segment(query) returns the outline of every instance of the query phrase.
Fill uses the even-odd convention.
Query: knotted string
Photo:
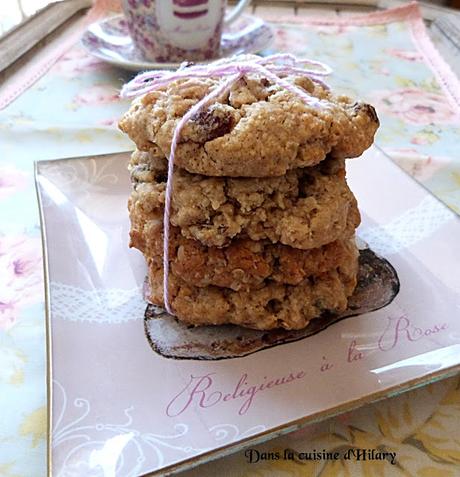
[[[206,106],[221,95],[229,91],[236,82],[248,73],[260,75],[298,96],[307,104],[316,108],[324,106],[322,101],[279,76],[294,75],[306,76],[311,80],[324,88],[329,89],[321,78],[330,74],[333,70],[323,63],[307,59],[298,59],[290,54],[278,54],[265,57],[250,56],[246,57],[234,57],[207,64],[190,65],[184,62],[177,71],[159,70],[146,72],[138,75],[123,87],[120,93],[121,97],[131,97],[145,94],[166,86],[172,82],[180,79],[203,78],[216,78],[229,77],[225,81],[213,89],[192,107],[187,112],[179,121],[174,129],[168,162],[168,171],[165,195],[165,204],[163,220],[163,287],[165,308],[168,313],[173,314],[170,304],[169,295],[169,257],[170,215],[175,155],[181,132],[186,123]]]

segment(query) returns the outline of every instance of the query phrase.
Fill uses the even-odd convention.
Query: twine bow
[[[324,89],[329,89],[321,78],[330,74],[333,70],[323,63],[307,59],[299,59],[290,54],[278,54],[265,57],[245,56],[237,56],[207,64],[190,65],[184,62],[177,71],[159,70],[146,72],[138,75],[123,87],[120,93],[121,97],[132,97],[148,93],[168,85],[172,82],[180,79],[201,78],[225,78],[227,79],[213,89],[192,107],[187,112],[179,121],[176,126],[173,134],[168,162],[168,172],[165,196],[165,204],[163,222],[163,287],[165,308],[168,313],[173,314],[170,304],[169,295],[169,256],[170,214],[172,195],[173,171],[176,151],[182,129],[189,120],[207,105],[224,93],[228,92],[235,83],[244,76],[249,73],[260,75],[298,96],[308,105],[318,108],[322,106],[322,101],[279,76],[295,75],[306,76],[312,81],[321,85]]]

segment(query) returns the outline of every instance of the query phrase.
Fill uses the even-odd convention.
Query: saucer
[[[127,23],[123,15],[117,15],[91,24],[84,33],[81,41],[86,50],[95,57],[125,69],[136,71],[151,69],[175,69],[181,64],[177,62],[156,62],[145,59],[133,43],[129,35]],[[221,53],[219,58],[229,57],[238,54],[256,53],[269,46],[274,36],[272,28],[260,18],[250,15],[243,15],[232,24],[224,28],[221,43]]]

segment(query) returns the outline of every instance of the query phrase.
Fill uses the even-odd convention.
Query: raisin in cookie
[[[213,176],[235,176],[255,177],[278,176],[291,169],[315,165],[324,159],[328,153],[343,158],[360,156],[371,144],[380,122],[372,105],[354,101],[348,97],[335,95],[306,77],[286,78],[321,101],[315,105],[308,105],[298,96],[258,76],[250,75],[241,79],[216,101],[191,118],[182,129],[175,159],[177,166],[184,168],[189,172]],[[165,157],[169,156],[173,132],[179,121],[188,110],[219,84],[218,78],[178,80],[161,89],[149,93],[134,100],[129,110],[120,121],[119,126],[136,144],[139,150],[159,152]]]
[[[179,320],[191,325],[209,325],[234,324],[250,328],[267,330],[276,328],[293,329],[305,328],[309,321],[320,316],[326,312],[339,313],[347,309],[347,299],[353,292],[357,283],[358,261],[358,252],[355,246],[354,257],[335,269],[306,278],[294,286],[268,282],[256,290],[244,291],[234,291],[228,288],[220,288],[215,286],[197,287],[189,284],[172,272],[169,275],[169,283],[170,305],[175,315]],[[161,266],[155,267],[149,266],[150,301],[163,307],[163,271]]]
[[[350,237],[361,221],[355,197],[348,187],[345,178],[344,160],[330,158],[315,167],[291,170],[285,176],[262,178],[213,178],[189,173],[182,169],[176,168],[174,175],[170,223],[180,228],[182,235],[198,240],[204,245],[221,247],[229,244],[232,239],[239,237],[247,237],[254,241],[267,240],[302,249],[314,248],[345,237]],[[134,187],[129,206],[132,217],[136,216],[136,221],[145,223],[163,214],[166,176],[166,161],[150,157],[148,153],[135,152],[130,168]]]

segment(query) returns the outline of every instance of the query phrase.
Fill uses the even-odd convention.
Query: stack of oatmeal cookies
[[[262,77],[250,74],[242,78],[225,94],[191,118],[184,126],[176,152],[170,215],[169,276],[170,306],[178,319],[191,325],[202,325],[231,323],[257,329],[300,329],[327,311],[334,313],[344,311],[357,282],[358,254],[353,234],[361,219],[355,198],[348,187],[345,176],[345,159],[359,156],[371,145],[379,123],[373,106],[332,94],[328,89],[304,76],[287,79],[321,101],[316,105],[309,105],[296,95]],[[137,144],[130,165],[133,189],[129,202],[131,225],[131,245],[143,253],[148,264],[151,302],[163,305],[163,217],[167,176],[167,165],[173,132],[179,121],[188,110],[220,83],[218,79],[182,79],[136,99],[120,122],[120,127]]]

